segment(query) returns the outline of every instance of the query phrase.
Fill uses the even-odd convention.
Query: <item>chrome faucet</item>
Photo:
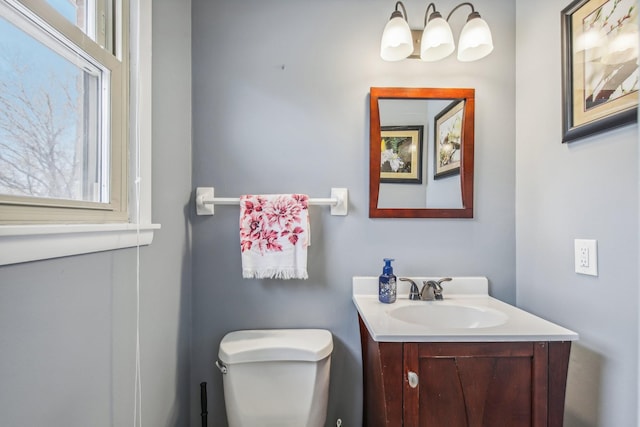
[[[436,280],[423,281],[423,287],[420,293],[421,299],[426,300],[443,300],[443,289],[441,285],[444,282],[451,281],[453,278],[447,277],[434,281]],[[422,297],[426,290],[427,296]],[[431,291],[431,294],[428,293]]]
[[[409,300],[421,300],[426,301],[443,300],[443,289],[441,285],[444,282],[451,281],[453,278],[448,277],[437,280],[433,280],[423,281],[423,286],[421,290],[418,290],[418,287],[414,281],[408,278],[402,278],[401,276],[400,281],[407,281],[411,283],[411,287],[409,295]]]

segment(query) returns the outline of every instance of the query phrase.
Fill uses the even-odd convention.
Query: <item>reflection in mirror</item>
[[[381,135],[381,177],[379,189],[378,208],[462,208],[461,190],[459,170],[461,125],[461,113],[443,122],[440,131],[442,135],[439,139],[438,151],[435,144],[435,119],[451,105],[453,100],[401,99],[380,99],[378,103],[380,113]],[[395,133],[405,137],[398,142],[387,129],[409,129],[417,127],[424,130],[418,138],[399,130]],[[413,181],[405,180],[398,177],[412,173],[420,178]],[[412,161],[411,156],[418,159]],[[449,123],[448,129],[443,128]],[[455,101],[460,105],[464,103]]]
[[[468,218],[473,216],[473,205],[474,89],[371,88],[370,165],[370,217],[397,217],[450,218],[459,217]]]

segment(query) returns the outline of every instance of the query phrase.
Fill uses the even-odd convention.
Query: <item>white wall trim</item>
[[[139,233],[135,224],[93,224],[89,225],[51,225],[13,226],[0,228],[0,265],[6,265],[24,262],[124,248],[147,245],[151,244],[153,237],[153,230],[159,229],[160,225],[153,224],[140,226]]]

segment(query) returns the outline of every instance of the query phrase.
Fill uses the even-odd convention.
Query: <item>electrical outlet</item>
[[[579,258],[578,262],[580,267],[587,268],[589,267],[589,251],[588,247],[584,246],[583,246],[579,248]]]
[[[574,239],[575,262],[575,273],[596,276],[598,275],[597,266],[597,240],[578,239]]]

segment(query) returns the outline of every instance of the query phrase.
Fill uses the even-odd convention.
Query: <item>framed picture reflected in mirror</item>
[[[449,105],[434,117],[434,179],[438,179],[460,173],[461,149],[464,137],[463,132],[464,104],[464,100],[456,100]]]
[[[417,125],[415,126],[385,126],[380,128],[381,132],[381,146],[380,183],[409,183],[422,184],[423,140],[423,125]]]

